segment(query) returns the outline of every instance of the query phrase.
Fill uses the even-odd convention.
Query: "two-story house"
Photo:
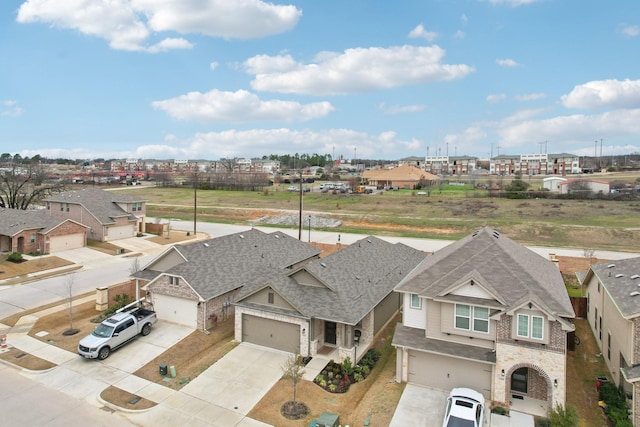
[[[47,212],[51,216],[59,218],[71,219],[89,228],[87,238],[92,240],[105,241],[111,241],[124,238],[135,237],[138,232],[145,232],[146,201],[138,196],[123,194],[118,191],[110,191],[94,188],[86,188],[81,190],[59,193],[45,199]]]
[[[621,387],[633,401],[632,407],[634,425],[640,425],[640,257],[592,264],[582,282],[587,298],[587,318],[604,360],[616,385]]]
[[[574,330],[572,320],[574,313],[559,270],[553,263],[490,228],[484,228],[440,250],[426,259],[394,289],[404,295],[403,323],[397,325],[393,341],[397,351],[396,380],[410,382],[445,390],[463,386],[476,389],[497,405],[545,416],[549,409],[565,402],[566,384],[565,380],[567,333]]]

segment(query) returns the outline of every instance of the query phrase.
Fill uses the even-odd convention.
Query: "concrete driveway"
[[[282,376],[282,365],[290,354],[246,343],[241,343],[217,362],[179,391],[168,396],[152,409],[143,413],[126,415],[133,423],[158,427],[179,426],[261,427],[268,425],[245,416]],[[144,391],[135,393],[144,397]]]
[[[427,387],[411,384],[407,384],[392,418],[390,427],[404,427],[408,426],[419,427],[441,427],[444,415],[446,400],[448,392]]]

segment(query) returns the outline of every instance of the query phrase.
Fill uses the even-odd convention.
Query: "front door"
[[[336,323],[334,322],[325,322],[324,342],[327,343],[335,345],[336,343]]]

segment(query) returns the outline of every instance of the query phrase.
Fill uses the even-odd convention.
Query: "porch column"
[[[344,325],[345,335],[343,342],[345,348],[349,348],[353,347],[353,342],[354,330],[353,326],[349,325]]]

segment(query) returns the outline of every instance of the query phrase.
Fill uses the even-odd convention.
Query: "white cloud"
[[[465,32],[461,30],[457,30],[454,34],[454,38],[458,39],[462,39],[466,37],[466,33]]]
[[[462,25],[466,25],[468,22],[468,18],[466,14],[462,14],[460,20],[460,21]]]
[[[316,57],[316,63],[308,64],[296,63],[289,55],[273,57],[262,55],[249,59],[245,63],[248,72],[256,75],[251,85],[255,90],[288,93],[323,95],[355,93],[394,87],[462,78],[475,71],[474,67],[463,64],[453,65],[440,63],[446,51],[438,46],[422,47],[405,45],[396,47],[384,48],[375,47],[349,49],[340,54],[324,52]],[[282,71],[275,70],[275,65],[282,67]]]
[[[16,117],[20,116],[24,113],[24,109],[18,106],[16,101],[12,100],[6,100],[2,102],[2,107],[0,107],[0,117]]]
[[[486,102],[492,104],[498,103],[503,101],[507,99],[507,95],[505,94],[491,94],[486,97]]]
[[[640,35],[640,26],[638,25],[627,25],[623,24],[620,28],[621,33],[626,36],[631,37],[635,37]]]
[[[543,93],[531,93],[529,94],[517,95],[516,94],[515,99],[519,101],[531,101],[545,98],[547,96]]]
[[[426,30],[422,24],[417,25],[408,35],[409,38],[423,38],[428,41],[431,42],[439,36],[437,32],[430,31]]]
[[[409,105],[397,105],[387,106],[383,103],[379,105],[379,109],[385,114],[393,115],[405,113],[409,113],[416,112],[424,110],[425,106],[421,104]]]
[[[375,135],[348,129],[306,130],[294,130],[286,128],[275,129],[229,130],[218,132],[199,133],[189,138],[179,141],[174,137],[166,144],[158,144],[139,147],[132,157],[149,158],[199,158],[248,157],[261,153],[282,153],[285,146],[286,152],[331,153],[335,149],[336,157],[343,155],[349,157],[357,148],[358,157],[369,158],[394,158],[397,151],[421,151],[421,142],[415,139],[400,140],[394,132],[385,132]]]
[[[565,143],[591,141],[595,135],[607,135],[611,137],[621,137],[637,135],[640,133],[640,108],[630,110],[617,110],[596,115],[576,115],[560,116],[538,120],[519,120],[503,121],[500,125],[498,131],[502,145],[515,147],[541,140],[558,141]]]
[[[469,144],[475,142],[480,141],[487,137],[487,133],[482,128],[478,127],[469,127],[459,134],[450,134],[446,135],[444,139],[446,143],[450,144]]]
[[[509,68],[516,67],[520,66],[521,65],[514,60],[512,59],[497,59],[496,62],[500,66]]]
[[[564,106],[568,108],[587,109],[595,109],[604,107],[623,108],[635,108],[640,107],[640,80],[631,80],[627,79],[622,81],[613,79],[608,80],[592,81],[575,87],[570,93],[562,96],[561,99]]]
[[[216,63],[215,61],[210,63],[210,69],[213,71],[215,71],[219,65],[217,61]]]
[[[108,41],[111,48],[118,50],[157,52],[173,49],[183,49],[192,47],[191,43],[182,38],[168,37],[155,44],[149,40],[160,32],[176,32],[182,34],[198,33],[213,37],[242,39],[259,38],[288,31],[296,25],[302,12],[293,6],[276,5],[258,0],[97,0],[28,0],[18,9],[17,22],[24,23],[42,22],[63,29],[74,29],[83,34],[99,37]]]
[[[235,92],[221,91],[215,89],[206,93],[192,92],[175,98],[153,102],[152,107],[167,112],[171,117],[182,120],[194,120],[208,122],[236,123],[271,120],[276,121],[305,121],[323,117],[334,111],[334,107],[328,102],[320,102],[308,104],[302,104],[293,101],[273,100],[264,101],[254,94],[244,90],[239,90]]]

